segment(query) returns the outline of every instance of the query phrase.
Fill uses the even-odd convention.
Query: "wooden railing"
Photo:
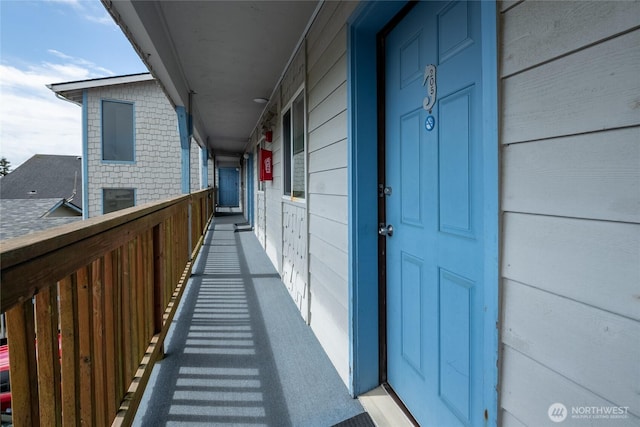
[[[153,365],[162,355],[163,341],[191,270],[191,261],[199,250],[207,225],[213,214],[213,190],[204,190],[197,193],[121,211],[28,236],[0,243],[1,280],[0,285],[1,312],[6,314],[10,360],[13,422],[14,426],[59,425],[129,425],[133,419]]]

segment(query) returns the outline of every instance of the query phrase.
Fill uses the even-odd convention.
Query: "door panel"
[[[393,189],[386,199],[386,221],[394,227],[393,236],[386,237],[387,313],[387,380],[422,426],[457,426],[482,425],[484,412],[482,396],[483,248],[483,202],[480,110],[481,68],[479,2],[419,2],[385,38],[385,163],[386,185]],[[436,65],[437,99],[430,113],[422,108],[427,89],[423,86],[425,67],[430,64]],[[435,126],[430,132],[424,124],[430,115],[435,119]]]
[[[439,124],[440,128],[439,155],[439,225],[440,231],[456,234],[463,236],[472,237],[471,222],[471,175],[469,157],[471,153],[470,116],[470,109],[472,102],[472,94],[473,88],[466,88],[461,91],[451,95],[439,101]]]
[[[223,207],[239,207],[239,171],[234,168],[219,168],[219,205]]]

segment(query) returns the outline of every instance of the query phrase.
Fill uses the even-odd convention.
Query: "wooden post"
[[[80,425],[92,425],[94,417],[94,394],[92,348],[92,308],[90,278],[90,267],[84,267],[77,271],[77,285],[76,289],[77,293],[78,321],[79,355],[79,383]]]
[[[165,263],[164,246],[165,244],[164,223],[160,223],[153,228],[153,308],[154,312],[153,317],[153,333],[156,334],[161,332],[163,325],[163,316],[165,309],[164,292],[165,294]],[[164,345],[159,350],[158,358],[161,359],[164,355]]]
[[[94,384],[94,408],[95,406],[93,425],[102,426],[107,424],[106,413],[106,388],[105,359],[104,336],[104,289],[103,280],[104,276],[103,261],[100,257],[92,263],[91,288],[93,322],[92,335],[93,343],[92,352],[92,365]]]
[[[115,305],[114,291],[116,284],[114,278],[114,259],[113,252],[109,252],[105,254],[104,261],[103,297],[104,303],[104,336],[105,354],[106,402],[107,420],[112,420],[115,416],[119,402],[116,390],[117,389],[116,346],[115,321],[114,316],[116,303]]]
[[[131,343],[132,340],[130,331],[131,319],[131,297],[130,292],[131,282],[130,278],[129,247],[129,243],[125,243],[121,248],[120,256],[122,268],[122,282],[121,293],[122,297],[121,304],[121,328],[120,330],[122,342],[122,350],[123,358],[122,362],[123,368],[123,393],[126,393],[130,381],[134,373],[131,363],[132,346]]]
[[[190,261],[191,259],[193,248],[193,227],[192,220],[193,222],[192,203],[191,197],[188,202],[187,214],[188,238],[187,244],[188,250],[187,257],[187,261]]]
[[[41,419],[54,425],[61,425],[61,412],[60,363],[58,333],[58,313],[57,286],[53,285],[46,288],[36,295],[36,326],[37,348],[38,382],[38,391]]]
[[[38,386],[35,347],[35,332],[33,300],[30,298],[6,312],[7,329],[10,352],[10,359],[22,363],[10,363],[10,378],[12,393],[13,424],[19,426],[36,426],[40,424],[40,418],[38,400]]]
[[[78,418],[79,408],[79,358],[77,309],[76,290],[76,276],[72,275],[60,281],[60,323],[61,345],[61,369],[64,380],[62,384],[62,416],[63,426],[75,425]]]

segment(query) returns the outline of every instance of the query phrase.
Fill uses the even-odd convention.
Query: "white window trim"
[[[113,164],[134,165],[137,163],[136,148],[136,102],[131,100],[124,100],[109,98],[101,98],[99,103],[100,107],[100,162],[103,164]],[[133,160],[104,160],[104,103],[107,102],[132,105],[132,119],[133,131],[132,140]]]
[[[281,150],[283,154],[281,172],[282,180],[282,184],[281,188],[283,201],[301,205],[306,205],[309,196],[308,185],[308,127],[307,96],[304,83],[302,84],[293,94],[281,110],[280,119],[280,140],[282,145]],[[300,198],[285,194],[285,171],[284,150],[284,130],[283,119],[286,112],[292,108],[293,103],[300,94],[303,94],[303,104],[304,118],[303,122],[304,132],[304,184],[305,198]],[[293,176],[291,176],[291,185],[293,189]],[[291,152],[289,156],[293,156]],[[293,169],[289,172],[293,173]]]

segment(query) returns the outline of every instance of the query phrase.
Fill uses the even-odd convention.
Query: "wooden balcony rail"
[[[14,426],[57,425],[131,425],[154,362],[162,356],[163,341],[191,270],[191,263],[200,248],[207,225],[213,214],[213,191],[209,189],[157,203],[131,208],[96,218],[0,243],[0,311],[6,314],[10,363],[13,422]]]

